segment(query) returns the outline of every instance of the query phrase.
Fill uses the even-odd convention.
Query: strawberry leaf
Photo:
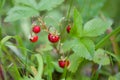
[[[74,9],[74,26],[72,27],[70,32],[72,36],[80,36],[81,38],[82,34],[82,30],[83,32],[82,27],[82,18],[80,14],[77,10],[78,9]]]
[[[107,29],[109,27],[112,25],[112,21],[103,21],[103,20],[99,18],[95,18],[87,22],[84,26],[83,32],[84,36],[93,37],[99,36],[100,35],[104,33]]]
[[[51,10],[61,4],[64,0],[41,0],[38,4],[38,8],[40,11],[47,10]]]
[[[94,62],[100,65],[106,65],[110,64],[110,60],[106,53],[103,49],[98,49],[95,53],[93,59]]]

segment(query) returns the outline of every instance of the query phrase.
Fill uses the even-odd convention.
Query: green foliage
[[[108,80],[119,80],[120,78],[120,72],[115,75],[113,76],[110,76]]]
[[[10,38],[11,40],[12,36],[7,36],[0,41],[1,46],[5,44],[5,42],[7,42]]]
[[[63,69],[59,67],[58,62],[52,62],[52,63],[54,66],[55,70],[61,73],[63,73]]]
[[[80,10],[84,20],[86,21],[96,16],[100,13],[100,11],[103,7],[106,1],[107,2],[106,0],[88,0],[90,1],[86,0],[77,0],[78,4],[79,7],[77,7],[81,9]]]
[[[0,42],[2,38],[2,30],[0,25]]]
[[[84,35],[84,36],[93,37],[99,36],[100,35],[104,33],[107,29],[109,27],[113,24],[112,23],[111,21],[105,21],[99,18],[94,18],[96,19],[93,19],[87,22],[84,26],[84,31],[83,29]]]
[[[42,0],[37,4],[35,0],[22,0],[18,1],[20,0],[15,0],[16,4],[19,4],[10,9],[7,15],[8,15],[5,19],[6,22],[10,22],[18,20],[25,18],[33,17],[34,16],[39,16],[39,11],[48,10],[50,10],[54,8],[54,7],[58,7],[56,6],[60,4],[65,0],[51,0],[53,1],[47,0]]]
[[[74,53],[69,57],[70,63],[70,67],[68,69],[70,72],[75,73],[77,70],[80,64],[84,59],[80,57]]]
[[[12,73],[13,75],[12,76],[15,80],[20,79],[21,79],[21,77],[18,69],[16,65],[14,65],[8,69],[11,75]],[[13,73],[14,73],[15,74],[13,74]]]
[[[6,0],[0,0],[0,10],[4,5]]]
[[[34,16],[38,16],[39,14],[40,13],[36,10],[26,6],[16,6],[11,9],[10,10],[8,13],[8,15],[5,19],[6,22],[16,21],[17,20],[30,17]]]
[[[36,54],[32,56],[34,56],[34,58],[36,58],[38,64],[38,68],[37,73],[34,77],[30,76],[31,77],[25,76],[22,78],[20,79],[22,80],[44,80],[42,79],[43,67],[43,60],[41,55],[40,54]]]
[[[63,45],[63,48],[64,52],[68,50],[72,50],[71,49],[75,52],[73,53],[80,57],[82,57],[86,59],[92,60],[92,56],[93,56],[95,50],[95,46],[92,40],[85,38],[81,39],[75,39],[70,41],[66,41]],[[87,42],[87,43],[86,44],[86,42]],[[68,45],[69,45],[69,46],[68,47]]]
[[[34,0],[15,0],[15,3],[22,6],[27,6],[37,10],[37,2]]]
[[[52,74],[54,70],[54,66],[52,62],[53,61],[51,56],[49,54],[45,54],[44,56],[46,61],[46,66],[44,70],[44,74],[49,76],[47,76],[47,79],[52,80]]]
[[[110,64],[110,60],[106,52],[102,49],[98,49],[95,53],[94,56],[93,61],[98,64],[101,65],[106,65]]]
[[[82,25],[83,21],[82,23],[82,18],[80,14],[77,9],[74,9],[74,25],[71,30],[70,32],[73,36],[77,36],[81,37],[82,35],[83,27],[82,29]]]
[[[41,55],[40,54],[36,54],[35,57],[37,58],[38,64],[38,72],[36,76],[35,75],[35,80],[39,80],[42,79],[43,67],[43,60]]]
[[[65,0],[41,0],[38,4],[38,8],[40,11],[47,10],[51,10],[52,9],[63,2]]]
[[[80,40],[76,40],[76,44],[73,48],[74,53],[80,57],[82,57],[86,59],[92,60],[92,56],[94,53],[95,48],[94,50],[94,44],[91,40],[87,39],[82,39]],[[87,41],[89,41],[89,44],[84,43]]]

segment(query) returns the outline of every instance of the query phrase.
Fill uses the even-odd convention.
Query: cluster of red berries
[[[32,33],[33,31],[35,33],[34,37],[31,33],[30,41],[33,42],[37,42],[38,40],[38,35],[37,35],[41,30],[40,26],[38,25],[34,25],[32,29]]]
[[[33,42],[37,42],[38,40],[38,35],[37,35],[41,30],[41,29],[39,25],[36,25],[32,28],[32,32],[36,33],[35,34],[33,37],[31,34],[30,41]],[[53,43],[54,43],[58,42],[60,38],[59,35],[51,33],[49,33],[48,36],[48,40]]]
[[[35,25],[33,26],[31,31],[33,31],[31,32],[35,34],[33,36],[31,33],[30,41],[34,43],[35,42],[37,42],[39,37],[38,36],[37,34],[41,31],[41,27],[39,25]],[[52,43],[57,43],[59,41],[60,37],[55,31],[55,33],[51,33],[48,29],[48,34],[49,32],[48,36],[48,40]],[[65,58],[61,58],[61,60],[60,58],[58,62],[59,66],[59,67],[64,68],[69,66],[70,62],[69,60]],[[70,33],[71,27],[69,24],[66,28],[66,32],[69,33]],[[44,27],[45,27],[45,26],[44,25]]]
[[[37,35],[41,30],[41,29],[39,25],[34,25],[32,29],[32,32],[36,33],[35,34],[33,37],[31,34],[30,41],[33,42],[37,42],[38,40],[38,35]],[[58,34],[50,33],[48,35],[48,39],[51,43],[55,43],[59,41],[60,38]],[[71,29],[71,28],[69,24],[66,28],[66,31],[69,33]]]

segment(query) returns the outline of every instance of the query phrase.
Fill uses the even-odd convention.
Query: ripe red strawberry
[[[31,42],[37,42],[38,40],[38,36],[36,35],[37,36],[32,36],[30,39]]]
[[[32,29],[32,30],[34,33],[38,33],[42,30],[41,29],[39,25],[35,25]]]
[[[58,63],[61,68],[68,67],[70,63],[69,60],[64,60],[62,59],[58,61]]]
[[[50,33],[48,35],[48,40],[53,43],[54,43],[58,42],[60,38],[59,35],[54,34]]]
[[[66,28],[67,33],[70,33],[71,27],[69,24]]]

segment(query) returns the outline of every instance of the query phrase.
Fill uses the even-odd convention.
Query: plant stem
[[[25,67],[26,69],[25,74],[26,72],[26,76],[28,76],[28,70],[27,72],[28,68],[28,53],[26,53],[26,62],[24,63],[26,63]]]
[[[65,79],[66,80],[67,71],[67,67],[65,67],[62,75],[62,79]]]
[[[119,48],[117,43],[115,39],[117,37],[114,35],[110,37],[110,40],[112,44],[114,53],[117,54],[119,53],[118,47]],[[111,27],[107,29],[107,33],[109,34],[113,31],[112,28],[113,27]]]
[[[2,25],[2,17],[0,15],[0,41],[2,38],[2,27],[1,29]]]
[[[113,50],[116,55],[119,53],[119,48],[118,44],[115,39],[117,37],[115,35],[111,35],[110,40],[112,44]],[[112,27],[109,27],[106,32],[109,34],[112,33],[113,30]],[[100,14],[101,18],[105,21],[107,21],[106,17],[102,14],[102,11]]]
[[[67,15],[67,19],[69,19],[70,15],[71,8],[72,6],[73,0],[71,0],[69,8]]]
[[[101,41],[97,43],[95,48],[97,49],[101,47],[111,36],[116,34],[120,32],[120,26],[117,28],[105,37],[101,40],[99,40]]]

